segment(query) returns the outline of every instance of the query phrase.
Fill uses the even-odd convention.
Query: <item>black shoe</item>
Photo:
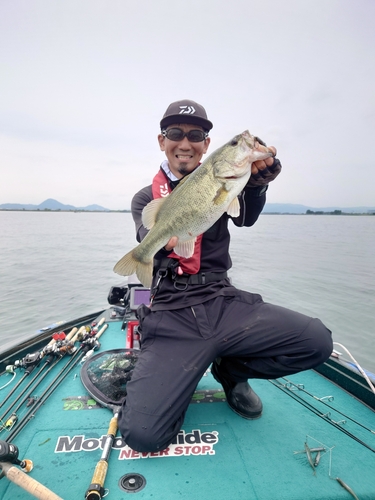
[[[223,387],[229,407],[237,414],[246,419],[256,419],[261,416],[263,407],[260,399],[250,386],[247,381],[236,383],[227,378],[220,372],[220,368],[217,362],[214,361],[211,368],[211,372],[216,381],[220,383]]]

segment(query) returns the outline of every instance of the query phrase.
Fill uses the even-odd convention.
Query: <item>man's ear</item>
[[[205,146],[203,152],[204,155],[207,151],[210,143],[210,137],[207,137],[205,140]]]
[[[159,134],[158,137],[159,146],[161,151],[165,151],[165,137],[161,134]]]

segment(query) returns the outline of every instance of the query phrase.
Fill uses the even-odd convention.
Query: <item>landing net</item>
[[[126,385],[131,378],[133,369],[138,358],[139,351],[135,349],[113,349],[115,350],[105,351],[87,359],[81,369],[81,379],[84,386],[88,392],[98,403],[110,408],[120,406],[126,397]]]

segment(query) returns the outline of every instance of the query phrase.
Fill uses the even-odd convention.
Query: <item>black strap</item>
[[[200,273],[188,276],[187,284],[204,284],[208,283],[222,280],[226,278],[227,278],[227,272],[223,272],[219,273],[215,272],[202,272]]]
[[[152,295],[155,296],[158,289],[160,281],[164,278],[169,275],[174,283],[174,287],[179,290],[185,290],[189,284],[195,285],[200,284],[206,284],[211,282],[220,281],[227,278],[227,272],[202,272],[191,275],[184,273],[182,275],[178,274],[177,269],[179,265],[178,260],[166,257],[157,263],[158,270],[157,273],[158,279]]]
[[[189,284],[206,284],[212,282],[219,281],[223,279],[227,278],[227,272],[218,273],[214,272],[203,272],[192,275],[184,274],[182,275],[175,275],[172,279],[174,283],[174,287],[178,290],[182,291],[186,290]]]

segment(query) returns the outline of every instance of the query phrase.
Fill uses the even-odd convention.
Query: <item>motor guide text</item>
[[[119,437],[115,439],[112,448],[119,450],[118,460],[146,458],[169,457],[174,457],[192,455],[211,455],[215,454],[214,446],[219,442],[218,431],[206,432],[201,432],[198,428],[189,433],[185,433],[185,431],[180,431],[171,444],[166,449],[156,452],[137,452],[126,445],[123,439]],[[103,447],[106,437],[105,435],[98,438],[87,438],[83,435],[71,436],[59,436],[55,449],[55,453],[60,453],[88,451],[93,451]]]

